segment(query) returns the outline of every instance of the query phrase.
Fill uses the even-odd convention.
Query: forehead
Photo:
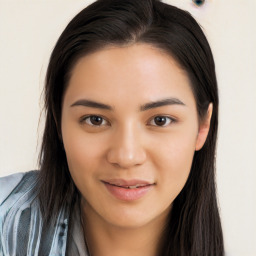
[[[76,100],[80,97],[96,99],[108,103],[134,104],[157,100],[166,96],[179,98],[189,104],[195,105],[193,94],[190,86],[190,82],[186,73],[170,55],[156,48],[146,44],[133,44],[135,45],[121,47],[113,46],[105,48],[83,57],[77,62],[72,71],[71,76],[65,96],[69,100]]]

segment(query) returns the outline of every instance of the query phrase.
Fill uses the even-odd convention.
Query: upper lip
[[[130,180],[118,179],[110,179],[108,180],[103,180],[103,182],[108,183],[112,185],[119,186],[140,186],[153,185],[154,183],[143,180],[135,179]]]

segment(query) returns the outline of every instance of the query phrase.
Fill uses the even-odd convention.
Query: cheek
[[[172,201],[177,196],[184,186],[187,180],[191,167],[195,150],[195,135],[188,136],[183,134],[183,136],[178,136],[170,137],[165,141],[164,145],[159,147],[155,158],[155,163],[157,166],[158,172],[158,176],[159,184],[162,184],[161,189],[165,190],[166,195],[172,195]]]
[[[68,163],[69,169],[72,176],[74,180],[84,177],[90,173],[94,173],[93,172],[101,162],[102,156],[104,150],[96,140],[91,136],[86,136],[84,132],[80,129],[70,127],[63,130],[63,141]]]
[[[102,160],[101,156],[102,152],[101,149],[97,146],[98,144],[87,139],[83,136],[79,136],[79,133],[72,133],[71,132],[72,136],[63,137],[64,145],[66,153],[69,171],[74,182],[79,191],[86,197],[89,195],[95,185],[97,171],[102,164]]]

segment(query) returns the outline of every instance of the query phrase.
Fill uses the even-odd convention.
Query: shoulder
[[[36,171],[31,171],[26,173],[19,173],[4,177],[0,178],[0,186],[1,190],[0,199],[0,255],[16,255],[15,249],[16,250],[18,246],[20,251],[21,248],[17,245],[25,244],[21,238],[28,232],[25,232],[28,228],[30,226],[28,217],[31,211],[35,212],[35,220],[38,220],[38,204],[35,199],[37,194],[34,189],[36,184],[38,172]],[[22,240],[22,244],[18,242]]]
[[[21,208],[26,207],[30,207],[32,203],[36,197],[37,193],[35,188],[37,180],[38,172],[36,171],[32,171],[24,173],[19,173],[4,177],[0,178],[0,185],[1,189],[0,200],[0,222],[2,223],[11,215],[15,212],[20,212]]]
[[[68,212],[64,206],[59,213],[55,225],[44,227],[38,197],[38,171],[31,171],[26,173],[20,173],[1,178],[0,179],[0,187],[1,191],[0,200],[0,255],[25,255],[29,256],[48,255],[53,255],[60,256],[65,255],[68,228],[69,210]]]
[[[5,177],[1,177],[0,180],[1,193],[0,196],[0,206],[2,206],[7,201],[12,201],[13,197],[16,197],[17,200],[17,195],[18,193],[21,197],[23,192],[24,193],[25,193],[33,187],[36,181],[38,173],[38,171],[29,171],[31,172],[19,173],[13,174]]]

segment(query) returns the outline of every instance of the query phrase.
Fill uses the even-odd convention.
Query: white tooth
[[[129,186],[130,190],[131,189],[137,188],[137,185],[133,185],[135,186]]]

